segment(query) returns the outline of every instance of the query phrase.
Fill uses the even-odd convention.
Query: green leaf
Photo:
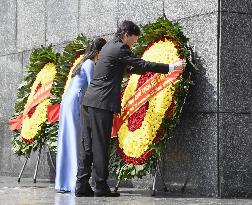
[[[183,56],[186,59],[187,65],[183,73],[180,78],[180,83],[174,84],[172,90],[175,91],[174,100],[175,104],[171,118],[165,117],[160,127],[166,131],[159,141],[149,146],[149,148],[153,153],[149,160],[144,163],[146,164],[138,165],[126,164],[115,151],[118,144],[117,138],[112,142],[112,146],[110,158],[111,158],[110,163],[111,166],[118,179],[129,179],[135,177],[141,178],[147,174],[150,170],[154,168],[156,160],[161,156],[165,149],[165,145],[167,141],[173,134],[176,126],[177,120],[180,116],[180,109],[183,105],[184,99],[188,92],[188,88],[191,83],[189,79],[190,73],[194,71],[194,66],[190,60],[191,56],[191,52],[187,45],[189,40],[189,39],[184,36],[181,26],[177,23],[174,23],[162,17],[156,20],[155,22],[146,24],[147,25],[142,26],[142,32],[138,39],[138,42],[134,45],[133,51],[136,55],[141,56],[145,50],[149,42],[153,41],[157,39],[162,36],[168,36],[173,37],[174,41],[180,45],[180,47],[178,50],[178,54]],[[122,85],[125,86],[125,80]]]

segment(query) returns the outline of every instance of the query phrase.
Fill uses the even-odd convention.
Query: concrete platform
[[[176,195],[169,193],[157,193],[158,196],[152,197],[149,190],[145,190],[129,188],[120,188],[119,191],[122,195],[118,198],[110,198],[100,197],[102,198],[88,197],[76,198],[73,193],[71,194],[61,194],[57,193],[54,189],[54,184],[49,182],[48,180],[40,180],[38,179],[36,184],[34,184],[32,178],[22,178],[20,183],[17,183],[17,177],[10,177],[0,176],[0,205],[47,205],[51,204],[60,205],[75,205],[79,204],[86,205],[107,204],[112,205],[165,205],[184,205],[182,204],[191,205],[248,205],[252,204],[252,199],[227,199],[205,198],[194,198],[191,196],[186,196]]]

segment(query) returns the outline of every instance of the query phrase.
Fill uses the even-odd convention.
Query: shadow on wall
[[[193,104],[201,105],[196,102],[201,100],[204,98],[211,102],[216,101],[215,97],[211,94],[215,92],[214,86],[208,81],[206,74],[207,69],[206,62],[195,53],[195,63],[198,69],[192,74],[192,80],[195,84],[190,87],[188,97],[181,116],[180,122],[177,127],[174,135],[168,141],[166,148],[166,153],[162,155],[161,162],[161,169],[165,178],[165,182],[169,192],[181,194],[188,194],[210,196],[217,196],[218,192],[217,187],[217,116],[216,112],[197,112],[198,107]],[[150,189],[152,186],[152,177],[150,174],[140,179],[134,179],[125,181],[125,184],[120,184],[120,187],[125,187],[123,186]],[[163,188],[160,176],[158,174],[157,179],[156,187],[158,191],[163,191]],[[198,95],[199,89],[204,95],[199,98]],[[111,180],[111,185],[115,185],[114,180]]]
[[[193,103],[201,100],[206,97],[209,101],[209,97],[212,103],[215,99],[210,93],[214,93],[214,87],[208,81],[206,77],[206,69],[204,59],[201,59],[196,52],[194,57],[197,69],[192,76],[192,80],[195,85],[190,86],[188,97],[182,113],[180,122],[177,127],[174,135],[168,141],[165,155],[163,157],[161,166],[164,174],[166,184],[169,191],[173,192],[194,194],[197,195],[217,196],[218,191],[217,190],[217,122],[216,113],[206,112],[197,112],[197,107],[195,108]],[[207,91],[200,99],[199,97],[195,98],[196,94],[199,90],[197,89],[207,89]]]

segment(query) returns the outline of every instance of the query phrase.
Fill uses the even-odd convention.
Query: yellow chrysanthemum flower
[[[42,83],[40,84],[44,85],[48,82],[54,81],[53,80],[57,72],[56,69],[55,65],[52,63],[47,63],[41,70],[37,75],[35,80],[31,88],[31,91],[27,101],[26,105],[30,104],[32,100],[35,93],[35,91],[39,83]]]
[[[73,65],[70,69],[67,79],[64,89],[64,90],[63,97],[65,93],[68,88],[71,81],[73,71],[76,66],[80,63],[84,56],[84,54],[81,55],[77,58],[73,64]]]
[[[42,124],[47,120],[47,108],[50,104],[50,100],[48,99],[47,99],[43,101],[37,106],[35,111],[31,117],[30,119],[27,115],[23,118],[23,121],[21,134],[22,138],[29,140],[34,138],[35,136],[41,128]]]
[[[172,96],[174,91],[171,90],[172,85],[170,85],[149,100],[149,107],[147,111],[141,127],[133,132],[129,131],[128,126],[128,119],[123,123],[118,132],[119,146],[127,156],[136,158],[141,156],[149,147],[152,143],[157,134],[159,128],[165,115],[167,108],[171,105],[172,101]],[[166,39],[165,41],[160,41],[153,44],[143,55],[142,59],[147,61],[163,63],[167,64],[171,64],[179,60],[178,54],[173,42],[171,42]],[[131,75],[127,86],[124,93],[121,106],[123,107],[127,102],[130,98],[137,87],[138,80],[140,77],[140,75]],[[168,74],[159,74],[162,75],[170,75]]]
[[[34,112],[31,117],[30,119],[27,113],[23,117],[23,121],[21,133],[22,138],[23,138],[27,140],[33,139],[38,132],[41,128],[42,124],[47,121],[47,108],[50,104],[50,100],[48,99],[44,99],[43,101],[38,104]],[[52,82],[57,72],[56,69],[55,65],[52,63],[47,63],[41,70],[37,75],[37,76],[31,88],[31,91],[26,104],[25,108],[31,104],[33,100],[34,95],[36,94],[36,88],[40,83],[42,87],[48,83]]]

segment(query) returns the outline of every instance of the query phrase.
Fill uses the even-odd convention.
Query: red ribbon
[[[11,131],[18,130],[22,128],[23,115],[27,115],[31,109],[35,107],[37,105],[42,101],[47,98],[51,96],[50,89],[51,91],[53,81],[50,81],[38,89],[32,98],[32,100],[30,104],[26,105],[23,114],[21,114],[17,117],[10,119],[9,120],[9,128]],[[59,111],[59,104],[55,104],[57,105],[53,105],[52,108],[49,108],[48,116],[50,116],[50,121],[48,122],[54,122],[58,121]]]
[[[48,122],[51,123],[57,122],[59,120],[60,104],[53,104],[55,105],[48,106],[47,110],[48,112]],[[22,128],[23,114],[20,115],[15,118],[9,119],[9,130],[14,131],[14,130],[18,130]]]
[[[37,105],[42,101],[47,98],[51,96],[50,89],[51,91],[53,81],[51,81],[47,83],[40,88],[39,91],[37,91],[32,98],[32,102],[28,105],[26,107],[24,111],[24,115],[26,115],[30,110],[32,108]]]
[[[123,123],[135,112],[144,104],[148,101],[154,96],[161,91],[177,81],[177,77],[183,72],[180,70],[176,70],[170,74],[162,75],[158,73],[156,74],[145,82],[142,86],[133,93],[131,97],[123,108],[122,107],[121,115],[115,117],[113,121],[112,136],[116,136],[118,131]]]
[[[23,114],[22,116],[22,114],[18,116],[18,117],[10,119],[9,122],[9,129],[12,131],[21,129],[22,125]]]
[[[48,122],[51,123],[59,121],[60,105],[61,104],[53,104],[55,105],[48,106]]]

